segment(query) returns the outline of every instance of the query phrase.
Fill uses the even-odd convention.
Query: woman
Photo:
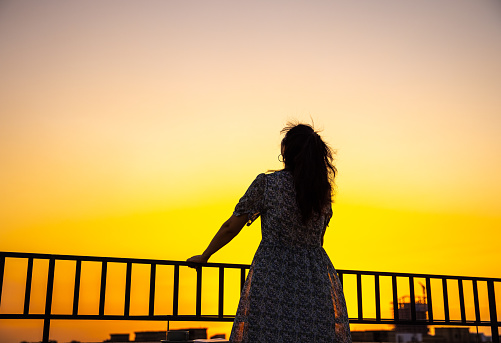
[[[332,152],[310,125],[290,124],[281,131],[286,134],[281,143],[281,152],[285,169],[268,174],[259,174],[238,203],[232,216],[224,223],[202,255],[194,256],[186,261],[205,264],[209,257],[234,238],[245,224],[249,225],[261,215],[262,239],[255,255],[242,291],[229,342],[272,343],[296,343],[351,342],[350,330],[342,287],[334,267],[322,246],[325,230],[332,215],[331,201],[332,187],[336,171],[332,163]]]

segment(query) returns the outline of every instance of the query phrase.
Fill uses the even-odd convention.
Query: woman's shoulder
[[[278,179],[281,178],[291,178],[292,176],[292,174],[287,170],[284,169],[280,170],[272,170],[262,174],[266,175],[265,176],[265,177]]]
[[[289,171],[285,170],[279,170],[275,171],[270,171],[264,174],[262,174],[265,181],[270,187],[277,187],[281,188],[285,186],[293,183],[293,177],[291,173]]]
[[[293,178],[291,172],[285,170],[266,171],[268,172],[258,174],[253,181],[252,185],[256,187],[266,187],[266,185],[270,186],[272,185],[287,184],[291,182]]]

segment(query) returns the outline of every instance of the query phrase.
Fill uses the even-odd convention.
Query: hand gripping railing
[[[0,252],[0,319],[39,319],[44,321],[42,342],[49,342],[50,320],[135,320],[158,321],[233,321],[234,315],[224,315],[225,270],[239,269],[240,289],[243,285],[249,265],[235,264],[209,263],[197,268],[195,303],[195,312],[191,314],[179,314],[180,269],[193,265],[186,262],[163,260],[82,256],[23,253]],[[492,278],[364,271],[346,270],[337,270],[341,282],[351,275],[355,280],[357,315],[350,318],[350,323],[369,324],[416,325],[473,326],[486,326],[491,328],[492,342],[499,343],[498,329],[500,325],[497,317],[496,300],[496,285],[501,286],[501,278]],[[27,260],[23,313],[5,313],[2,308],[2,299],[8,295],[1,293],[5,278],[5,265],[11,259],[20,259]],[[71,313],[63,314],[54,314],[52,308],[56,261],[73,261],[75,265],[73,296]],[[97,262],[101,264],[99,302],[98,312],[94,314],[80,314],[79,309],[83,262]],[[105,314],[108,266],[113,263],[126,264],[123,314]],[[132,266],[137,264],[148,265],[150,270],[149,281],[149,298],[147,315],[130,315]],[[157,267],[162,265],[172,266],[172,314],[155,314],[155,294]],[[33,280],[33,270],[34,260],[48,260],[48,266],[44,313],[30,313],[30,302],[32,286],[38,280]],[[217,314],[202,314],[202,272],[208,268],[216,268],[218,272],[218,291]],[[381,307],[381,281],[384,277],[391,279],[391,298],[394,302],[391,318],[383,317]],[[364,302],[367,292],[362,292],[362,279],[370,277],[374,284],[372,293],[375,304],[375,317],[364,317]],[[463,283],[471,281],[475,319],[468,319],[466,314],[465,295]],[[459,296],[459,315],[456,319],[451,313],[449,286],[451,282],[456,283]],[[400,300],[397,280],[408,280],[409,301],[404,303]],[[415,287],[416,279],[422,279],[426,284],[425,302],[420,298],[415,296]],[[442,305],[432,298],[432,280],[434,285],[438,282],[442,286]],[[485,284],[487,289],[487,304],[481,303],[479,295],[479,283]],[[443,308],[443,319],[437,319],[433,311],[439,307]],[[488,308],[489,320],[481,320],[481,308]],[[345,285],[345,293],[354,291]],[[427,315],[423,318],[423,305]],[[217,296],[212,294],[204,296],[213,297]]]

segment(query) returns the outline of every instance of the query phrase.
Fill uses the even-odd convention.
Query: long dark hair
[[[333,164],[333,151],[322,139],[312,126],[307,124],[295,123],[290,122],[280,132],[286,134],[281,143],[281,148],[285,167],[284,170],[290,171],[293,176],[297,202],[302,218],[303,222],[307,222],[315,213],[320,214],[325,207],[330,204],[333,190],[334,180],[337,170]]]

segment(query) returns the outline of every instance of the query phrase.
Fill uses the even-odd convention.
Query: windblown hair
[[[312,126],[307,124],[293,123],[289,122],[280,132],[286,134],[281,143],[282,152],[285,169],[292,172],[296,194],[296,199],[304,224],[316,214],[320,214],[331,202],[331,198],[333,190],[334,180],[337,170],[333,164],[333,153],[331,149],[322,139]]]

